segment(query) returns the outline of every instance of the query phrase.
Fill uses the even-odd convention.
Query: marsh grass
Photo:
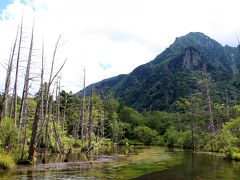
[[[10,156],[12,155],[5,152],[1,151],[0,152],[0,169],[9,169],[14,167],[15,165],[15,163],[12,156]]]

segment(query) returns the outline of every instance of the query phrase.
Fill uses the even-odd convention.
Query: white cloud
[[[166,1],[154,0],[90,0],[15,0],[1,13],[0,26],[0,49],[1,63],[7,61],[12,42],[13,42],[17,27],[20,22],[22,11],[24,15],[24,28],[28,44],[30,30],[34,17],[36,22],[35,43],[35,53],[39,54],[35,62],[39,61],[40,50],[42,41],[44,39],[46,50],[46,66],[49,70],[50,62],[55,43],[60,33],[62,36],[58,53],[55,71],[59,68],[64,59],[67,58],[67,63],[62,73],[62,84],[67,91],[72,90],[75,92],[81,88],[82,70],[86,66],[87,74],[87,84],[92,83],[113,76],[124,73],[128,73],[138,66],[151,60],[158,54],[170,45],[174,41],[175,37],[184,35],[191,31],[200,31],[213,38],[223,44],[236,45],[235,33],[240,33],[240,27],[237,22],[240,16],[240,11],[238,10],[240,3],[238,0],[213,0],[209,1],[205,0],[200,1],[196,0],[170,0]],[[3,68],[0,66],[0,90],[2,90],[5,74]],[[102,63],[111,64],[111,68],[104,69],[98,65]]]

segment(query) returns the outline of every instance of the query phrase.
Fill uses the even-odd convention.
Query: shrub
[[[234,147],[227,147],[224,149],[227,160],[228,159],[236,160],[240,160],[240,153],[238,148]]]
[[[134,137],[139,141],[145,144],[145,145],[149,145],[154,143],[158,135],[157,131],[150,128],[146,126],[138,126],[133,129],[133,131]]]
[[[162,136],[158,135],[155,139],[153,143],[155,145],[164,146],[164,142],[165,144],[164,140],[164,136]]]
[[[165,141],[167,146],[172,148],[173,147],[181,147],[182,145],[181,140],[182,142],[182,138],[179,132],[173,127],[169,127],[166,131],[165,136]]]

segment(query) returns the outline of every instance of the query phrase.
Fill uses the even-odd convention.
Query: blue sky
[[[0,12],[6,8],[8,4],[9,4],[13,1],[11,0],[0,0]]]

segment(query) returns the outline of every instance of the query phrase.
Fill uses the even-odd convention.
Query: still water
[[[96,154],[94,156],[90,161],[82,154],[78,153],[74,153],[70,155],[67,162],[63,162],[66,158],[56,155],[48,157],[48,165],[40,164],[28,166],[19,166],[12,170],[0,172],[0,179],[156,179],[198,179],[240,179],[240,162],[228,161],[223,160],[223,157],[201,153],[181,152],[172,152],[160,147],[145,147],[129,148],[119,147],[106,153]]]

